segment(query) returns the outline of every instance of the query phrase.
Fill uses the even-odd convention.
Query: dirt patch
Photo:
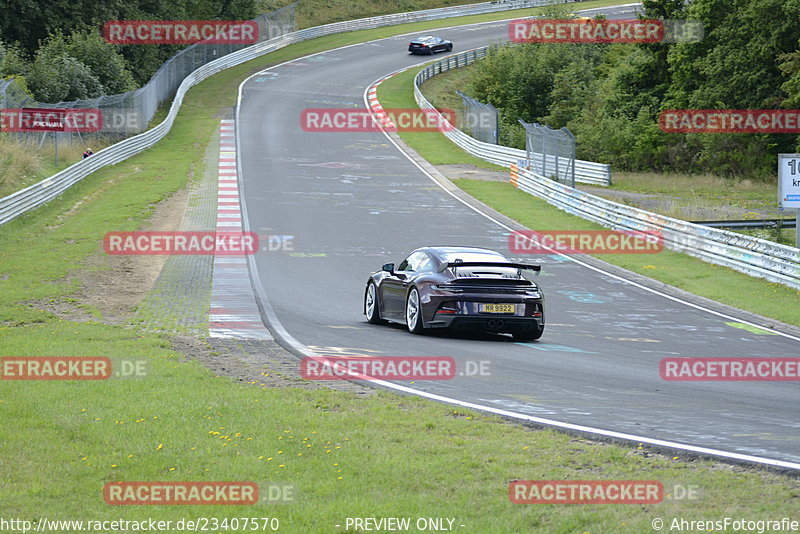
[[[83,288],[80,300],[101,312],[106,321],[117,323],[127,320],[135,309],[144,298],[158,277],[168,256],[163,255],[151,256],[119,256],[103,254],[96,254],[87,260],[87,271],[82,272],[80,279]],[[152,216],[141,230],[152,231],[173,231],[178,229],[187,205],[188,191],[183,189],[158,204]]]
[[[469,179],[493,181],[501,181],[506,182],[510,179],[508,171],[493,171],[477,167],[473,165],[465,164],[448,164],[446,165],[437,165],[436,168],[450,180],[465,179]]]
[[[135,309],[145,297],[161,271],[167,256],[140,256],[108,255],[100,250],[86,259],[85,268],[73,274],[61,283],[70,283],[77,282],[80,288],[70,299],[55,302],[45,301],[27,303],[39,309],[42,309],[68,320],[82,322],[98,319],[97,313],[104,322],[112,324],[124,324],[129,320]],[[173,231],[178,229],[187,205],[188,195],[187,190],[183,189],[158,204],[155,208],[154,212],[142,230],[157,231]]]
[[[198,362],[218,376],[224,376],[236,381],[264,388],[273,388],[330,389],[349,392],[364,398],[374,395],[377,391],[356,382],[304,380],[300,374],[300,359],[286,350],[274,341],[253,340],[217,339],[211,338],[206,341],[184,336],[171,336],[173,349],[189,358]]]

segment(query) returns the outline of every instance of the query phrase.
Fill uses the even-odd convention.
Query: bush
[[[47,40],[40,50],[52,56],[65,56],[73,58],[89,68],[93,76],[102,84],[102,94],[117,94],[135,89],[137,85],[131,74],[126,68],[125,60],[118,50],[117,46],[106,43],[97,32],[81,31],[65,37],[59,33]]]
[[[31,67],[27,77],[28,86],[37,101],[51,103],[94,98],[103,95],[103,87],[98,78],[94,76],[88,67],[76,59],[63,55],[53,55],[39,52]]]

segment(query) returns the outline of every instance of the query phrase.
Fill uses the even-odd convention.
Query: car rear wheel
[[[409,331],[414,334],[421,334],[424,330],[422,315],[422,309],[420,303],[418,290],[416,288],[412,288],[408,295],[406,306],[406,323]]]
[[[536,340],[540,338],[543,334],[544,328],[540,328],[537,324],[533,323],[531,325],[527,325],[523,328],[517,329],[512,334],[515,340],[520,341],[527,341]]]
[[[372,281],[370,281],[366,289],[365,294],[364,308],[368,323],[375,324],[381,324],[386,322],[380,318],[376,284]]]

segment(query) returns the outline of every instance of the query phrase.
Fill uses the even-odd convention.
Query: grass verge
[[[728,268],[709,264],[689,256],[666,250],[658,254],[648,255],[596,255],[607,262],[713,300],[800,327],[800,309],[797,305],[800,292],[779,284],[748,276]],[[532,229],[541,230],[594,230],[603,228],[596,224],[566,213],[538,198],[516,189],[508,183],[457,179],[456,184],[472,196]],[[400,132],[402,139],[434,165],[454,163],[474,163],[477,158],[467,153],[438,132],[414,133]],[[413,95],[413,78],[420,69],[414,68],[399,74],[383,82],[377,91],[383,108],[417,107]],[[484,162],[481,168],[490,165]]]
[[[338,391],[270,390],[221,378],[172,350],[167,337],[99,322],[71,323],[35,307],[29,302],[69,298],[75,287],[69,274],[84,268],[83,260],[98,251],[105,231],[138,229],[158,203],[186,185],[191,176],[201,174],[204,150],[233,101],[239,80],[256,69],[333,45],[330,39],[295,46],[212,77],[190,91],[171,133],[154,148],[85,179],[58,200],[4,226],[0,238],[0,356],[104,356],[146,361],[147,375],[138,379],[74,382],[3,381],[0,390],[0,418],[6,431],[0,443],[0,510],[4,519],[143,520],[176,520],[186,517],[278,517],[283,532],[335,532],[346,517],[450,517],[462,532],[643,532],[655,517],[736,515],[754,519],[780,517],[800,511],[800,481],[779,475],[718,465],[712,462],[658,456],[642,448],[596,444],[548,430],[531,431],[489,417],[414,398],[379,393],[366,400]],[[293,485],[297,490],[295,504],[244,507],[160,506],[107,506],[102,499],[103,484],[118,480],[135,481],[236,480]],[[510,504],[506,486],[511,479],[654,479],[663,482],[669,496],[663,503],[646,507],[630,505],[576,506]],[[676,485],[699,488],[697,499],[679,500],[673,491]]]

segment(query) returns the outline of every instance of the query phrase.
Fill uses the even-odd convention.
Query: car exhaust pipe
[[[505,321],[501,319],[496,320],[492,319],[487,321],[487,330],[497,332],[502,330],[505,326]]]

